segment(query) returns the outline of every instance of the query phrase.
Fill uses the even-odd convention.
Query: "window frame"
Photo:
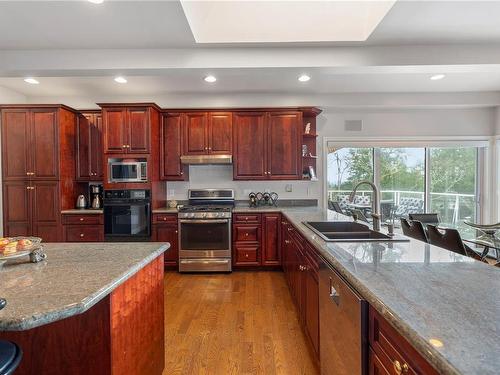
[[[430,201],[430,148],[449,147],[477,147],[476,170],[476,221],[483,222],[489,222],[492,213],[485,209],[485,204],[491,200],[487,183],[489,177],[488,164],[487,160],[490,153],[491,143],[490,137],[484,137],[435,137],[431,138],[425,137],[395,138],[364,138],[360,137],[354,138],[323,137],[323,168],[324,174],[322,199],[324,208],[328,209],[328,150],[330,145],[336,148],[372,148],[375,150],[378,148],[425,148],[425,162],[424,189],[425,210],[428,212]],[[373,164],[374,181],[377,186],[380,186],[379,176],[380,163],[379,152],[373,151]]]

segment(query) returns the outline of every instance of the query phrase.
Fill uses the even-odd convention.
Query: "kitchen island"
[[[163,264],[164,252],[169,248],[169,244],[155,243],[59,243],[44,245],[48,260],[35,264],[22,260],[9,262],[0,269],[0,297],[7,299],[7,305],[0,313],[0,338],[16,342],[23,349],[24,357],[16,374],[161,374],[164,367],[164,317]]]

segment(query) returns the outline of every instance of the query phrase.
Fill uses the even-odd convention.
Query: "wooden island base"
[[[16,342],[23,350],[23,359],[15,375],[73,374],[114,375],[129,374],[154,375],[163,373],[165,348],[164,335],[164,309],[163,266],[164,258],[162,254],[84,313],[26,331],[0,332],[0,338]]]

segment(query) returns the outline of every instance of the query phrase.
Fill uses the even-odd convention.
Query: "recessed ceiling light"
[[[217,80],[215,76],[211,75],[209,75],[205,77],[204,80],[209,83],[213,83],[217,81],[215,80]]]
[[[125,77],[119,76],[114,78],[115,82],[120,83],[122,84],[127,83],[127,79],[123,78]]]
[[[444,78],[445,76],[445,74],[438,74],[431,76],[430,79],[433,80],[440,80]]]
[[[26,78],[23,80],[27,83],[32,84],[39,84],[39,81],[34,78],[30,77]]]
[[[310,80],[311,79],[310,76],[309,76],[305,74],[304,74],[300,76],[299,75],[298,80],[301,82],[306,82]]]
[[[102,4],[104,0],[87,0],[91,3],[96,4]]]

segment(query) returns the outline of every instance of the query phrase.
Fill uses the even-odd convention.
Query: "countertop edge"
[[[353,288],[373,307],[420,353],[434,368],[442,374],[457,375],[462,374],[429,343],[423,339],[390,309],[376,297],[374,293],[353,275],[332,255],[326,253],[321,249],[313,241],[307,240],[315,249],[326,263],[340,273]],[[299,225],[294,218],[288,216],[286,212],[280,211],[306,238],[313,233],[308,233]]]
[[[80,302],[69,306],[64,309],[46,313],[40,316],[34,315],[28,319],[24,319],[0,327],[0,331],[23,331],[35,328],[55,322],[66,318],[84,313],[103,299],[119,286],[133,276],[148,264],[170,248],[170,244],[164,244],[144,258],[139,262],[135,264],[111,283],[106,285],[95,293],[87,297]]]

